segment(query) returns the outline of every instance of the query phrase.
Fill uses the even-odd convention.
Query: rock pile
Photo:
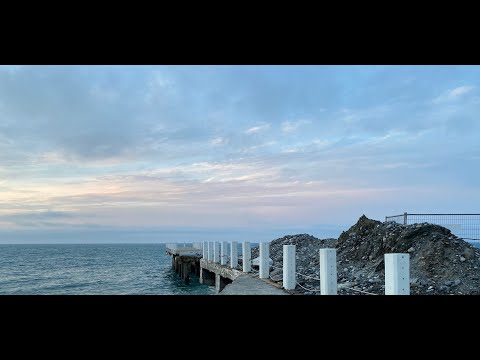
[[[363,294],[358,290],[376,294],[384,294],[384,253],[410,253],[410,270],[411,294],[480,294],[480,249],[457,237],[444,227],[427,223],[404,225],[391,222],[382,222],[369,219],[363,214],[355,225],[342,233],[338,239],[318,239],[308,234],[290,235],[271,241],[270,256],[273,261],[272,279],[281,281],[282,276],[283,245],[292,244],[296,245],[297,272],[317,279],[297,275],[297,281],[302,286],[297,286],[296,293],[317,294],[319,286],[319,248],[337,248],[337,265],[339,294]],[[252,257],[258,256],[258,249],[253,249]]]

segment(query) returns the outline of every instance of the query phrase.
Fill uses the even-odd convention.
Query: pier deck
[[[282,289],[277,285],[252,276],[247,274],[243,274],[236,278],[236,280],[230,284],[225,286],[225,288],[218,295],[290,295]]]

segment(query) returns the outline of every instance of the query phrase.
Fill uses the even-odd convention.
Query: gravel
[[[283,261],[283,245],[296,245],[296,258],[297,272],[319,279],[319,249],[324,248],[337,248],[337,276],[339,287],[338,294],[363,294],[351,288],[375,294],[384,294],[385,289],[384,266],[384,253],[408,253],[410,257],[410,270],[411,294],[480,294],[480,250],[469,243],[453,235],[450,230],[441,226],[427,223],[405,225],[392,222],[382,222],[369,219],[363,214],[355,224],[340,235],[338,239],[320,239],[308,234],[289,235],[273,240],[270,245],[270,256],[273,261],[271,277],[281,282]],[[294,292],[298,294],[319,294],[319,280],[312,279],[297,275],[297,281],[309,291],[297,286]],[[258,248],[253,248],[252,259],[258,256]]]

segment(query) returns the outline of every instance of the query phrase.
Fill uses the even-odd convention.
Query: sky
[[[479,213],[480,143],[480,66],[146,66],[4,66],[0,67],[0,243],[89,242],[187,242],[212,240],[267,241],[289,234],[308,233],[321,238],[337,236],[356,222],[361,215],[383,221],[385,216],[404,213]]]

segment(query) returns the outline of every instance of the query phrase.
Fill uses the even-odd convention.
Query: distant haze
[[[377,220],[405,212],[479,212],[480,138],[480,66],[0,66],[0,243],[83,242],[189,242],[213,239],[263,241],[295,233],[309,233],[318,237],[336,237],[363,214]]]

